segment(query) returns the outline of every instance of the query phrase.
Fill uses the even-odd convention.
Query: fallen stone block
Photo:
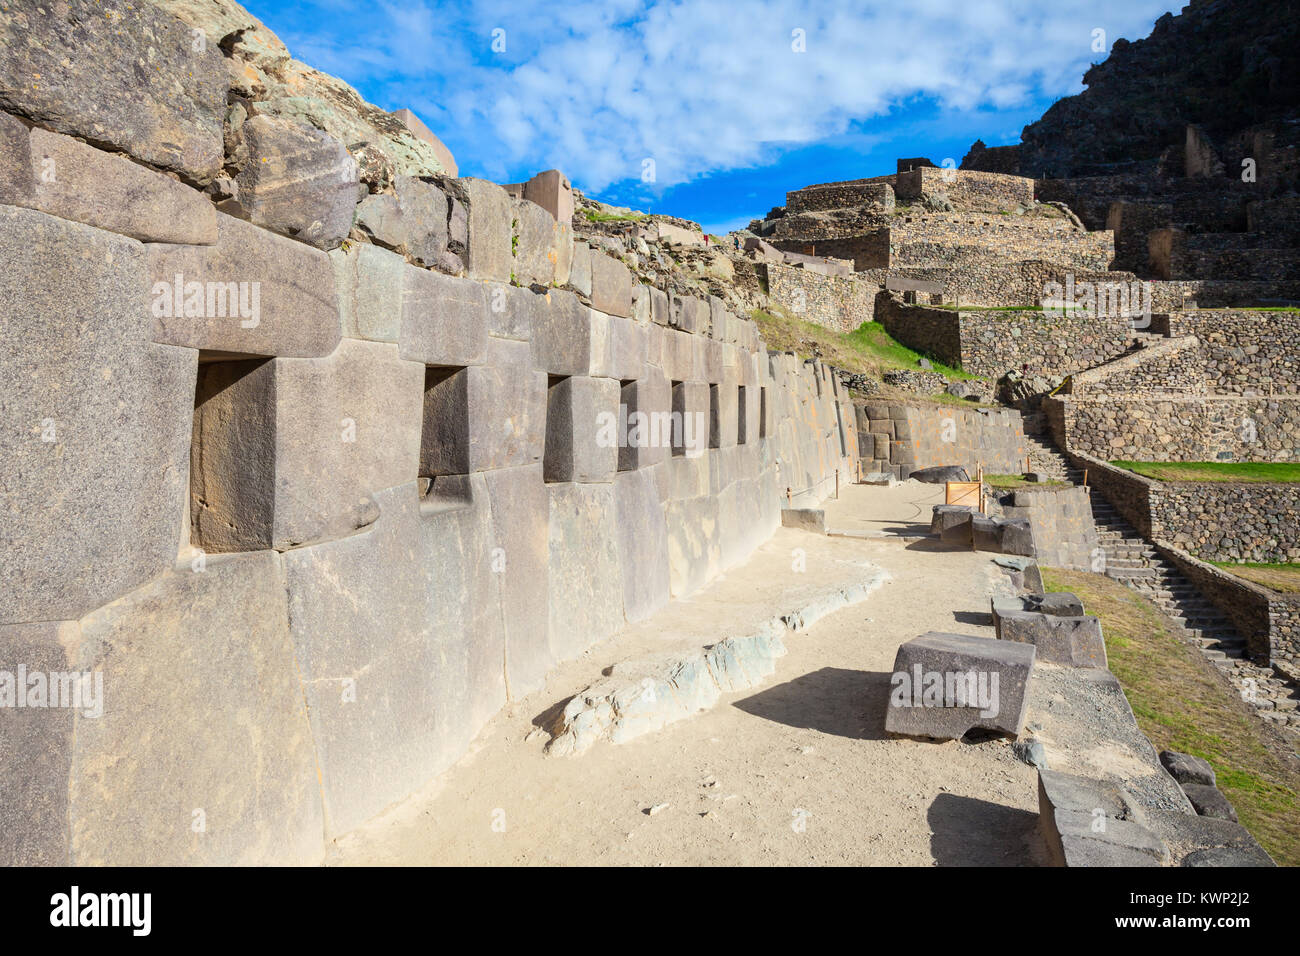
[[[342,334],[331,260],[326,253],[219,212],[217,243],[208,247],[157,243],[146,245],[148,285],[155,343],[243,355],[319,358],[333,352]]]
[[[157,577],[174,563],[185,509],[197,352],[152,344],[150,317],[140,298],[145,286],[145,249],[135,240],[28,209],[3,205],[0,209],[0,256],[7,265],[0,277],[5,313],[0,332],[0,420],[0,582],[0,623],[74,620]]]
[[[1213,867],[1218,868],[1241,867],[1275,867],[1276,863],[1260,845],[1245,847],[1218,847],[1193,851],[1182,860],[1181,867]]]
[[[1030,522],[1026,519],[1003,519],[997,522],[997,536],[998,550],[1005,554],[1028,556],[1034,556],[1036,552]]]
[[[1026,596],[1025,601],[1025,609],[1045,614],[1063,617],[1080,617],[1084,615],[1084,610],[1081,600],[1074,594],[1067,592],[1054,592],[1046,594]]]
[[[971,518],[970,527],[973,548],[977,551],[1001,552],[1001,537],[998,523],[994,518],[974,512]]]
[[[91,225],[143,241],[191,244],[211,244],[217,242],[217,213],[211,202],[200,192],[122,156],[107,153],[79,141],[38,127],[31,130],[30,154],[35,176],[35,203],[26,202],[54,216]]]
[[[1167,750],[1160,752],[1159,757],[1161,763],[1170,774],[1180,785],[1197,784],[1208,786],[1216,786],[1216,777],[1212,766],[1205,759],[1195,756]]]
[[[1274,862],[1246,828],[1235,822],[1190,812],[1151,809],[1147,811],[1148,825],[1168,846],[1176,862],[1183,866],[1205,866],[1212,865],[1237,866],[1274,866]]]
[[[1182,788],[1195,809],[1198,815],[1236,822],[1238,818],[1235,809],[1219,789],[1211,785],[1184,783]]]
[[[65,0],[55,11],[33,0],[22,0],[0,8],[0,35],[25,39],[0,47],[0,107],[61,133],[113,146],[146,163],[205,183],[219,173],[223,157],[223,123],[229,86],[225,59],[215,36],[197,50],[190,26],[152,4],[133,3],[128,0]]]
[[[924,468],[913,471],[910,478],[927,483],[943,484],[947,482],[966,482],[970,480],[965,468],[949,465]]]
[[[826,534],[825,515],[824,509],[802,509],[786,508],[781,511],[782,527],[789,527],[821,534]]]
[[[1170,851],[1163,841],[1149,829],[1146,814],[1125,789],[1113,783],[1049,770],[1039,769],[1040,827],[1052,864],[1058,866],[1159,866],[1170,861]]]
[[[1036,650],[1031,646],[957,634],[929,632],[900,646],[895,660],[885,730],[893,734],[957,740],[975,728],[1019,737],[1023,724],[1027,700],[1027,685],[1033,670]]]
[[[948,528],[961,525],[969,525],[973,515],[973,509],[969,506],[943,504],[932,506],[931,534],[941,534]]]
[[[896,479],[892,472],[880,471],[874,471],[863,475],[862,484],[881,486],[892,486],[896,483]]]
[[[1033,644],[1037,649],[1038,659],[1076,667],[1107,667],[1106,651],[1099,620],[1094,616],[1066,617],[1020,610],[1000,611],[995,606],[994,616],[998,639]]]

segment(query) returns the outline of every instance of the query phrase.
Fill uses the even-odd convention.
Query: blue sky
[[[278,34],[297,58],[352,83],[366,99],[386,109],[411,108],[439,135],[456,157],[461,173],[509,183],[554,166],[564,171],[578,189],[607,202],[694,219],[714,233],[737,228],[784,201],[785,192],[808,184],[890,173],[901,155],[960,160],[976,137],[990,146],[1018,142],[1020,130],[1060,97],[1080,90],[1087,65],[1104,59],[1116,38],[1144,38],[1168,0],[895,0],[889,3],[810,3],[805,0],[574,0],[568,3],[525,4],[508,0],[377,0],[252,0],[244,5]]]

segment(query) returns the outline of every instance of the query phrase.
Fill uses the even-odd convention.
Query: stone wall
[[[1011,410],[977,409],[949,406],[867,402],[856,407],[857,443],[864,473],[891,473],[903,480],[919,469],[943,465],[961,465],[973,477],[978,467],[991,474],[1022,472],[1028,450],[1020,414]]]
[[[882,211],[892,210],[895,202],[893,188],[887,183],[864,181],[833,183],[806,187],[787,193],[786,215],[833,209],[866,206]]]
[[[1009,211],[1018,205],[1029,207],[1034,203],[1034,181],[1030,178],[994,173],[928,166],[919,166],[909,171],[896,174],[892,179],[897,200],[915,201],[942,195],[959,208],[991,212]]]
[[[1134,397],[1083,394],[1057,396],[1044,400],[1044,408],[1053,407],[1062,428],[1057,440],[1067,449],[1111,460],[1150,461],[1200,461],[1283,462],[1300,461],[1300,398],[1259,396],[1145,395]]]
[[[548,670],[741,561],[776,529],[787,486],[808,503],[825,496],[858,457],[850,402],[826,366],[766,352],[753,324],[708,301],[637,286],[622,262],[580,244],[545,210],[483,180],[393,173],[404,139],[384,140],[393,155],[355,157],[330,133],[268,111],[223,134],[227,92],[272,40],[256,22],[218,34],[197,54],[189,25],[154,6],[69,0],[77,19],[111,17],[116,31],[67,30],[38,11],[43,42],[0,54],[1,239],[6,320],[0,324],[0,580],[0,671],[102,674],[102,715],[68,707],[6,711],[0,722],[0,863],[147,864],[315,863],[328,844],[442,773],[500,707],[540,686]],[[104,84],[91,98],[60,63],[104,64]],[[234,182],[218,175],[246,161]],[[198,807],[207,831],[190,830]]]
[[[1125,352],[1132,338],[1132,322],[1121,316],[1099,316],[1080,308],[1057,313],[1049,310],[997,310],[961,311],[903,304],[896,296],[885,294],[877,299],[876,316],[894,338],[907,345],[975,375],[993,377],[1027,368],[1042,376],[1062,376],[1096,366]]]
[[[1012,519],[1029,519],[1036,558],[1041,565],[1093,571],[1099,546],[1088,490],[1081,486],[1043,486],[1018,489],[1007,496],[1002,505],[1003,516]],[[1009,473],[1017,473],[1022,469],[1014,468]]]
[[[1219,393],[1255,393],[1300,395],[1300,311],[1266,311],[1233,309],[1203,309],[1158,315],[1153,318],[1152,331],[1168,335],[1195,335],[1202,343],[1205,381],[1212,391]]]
[[[1078,467],[1087,468],[1089,484],[1094,485],[1147,540],[1163,540],[1195,557],[1208,561],[1257,562],[1294,562],[1300,559],[1300,483],[1159,482],[1135,474],[1087,454],[1071,451]]]
[[[768,262],[755,264],[770,300],[797,317],[838,332],[850,332],[874,318],[874,304],[879,286],[852,276],[827,276],[813,269]]]
[[[1181,336],[1176,338],[1145,340],[1145,347],[1115,359],[1101,366],[1074,374],[1058,394],[1089,398],[1106,399],[1129,396],[1143,396],[1144,401],[1154,395],[1168,394],[1185,396],[1206,394],[1204,366],[1205,360],[1200,341],[1194,336]]]

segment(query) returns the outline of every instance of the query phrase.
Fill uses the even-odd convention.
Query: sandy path
[[[897,645],[929,629],[993,636],[983,619],[997,571],[986,555],[929,550],[929,542],[825,537],[782,529],[767,548],[768,556],[728,573],[727,587],[781,590],[763,561],[792,547],[805,547],[811,572],[819,560],[851,554],[885,568],[893,578],[862,604],[840,610],[787,641],[790,652],[763,686],[724,697],[715,708],[623,745],[601,743],[579,757],[559,758],[543,754],[546,735],[533,732],[533,719],[597,676],[601,667],[617,659],[617,639],[555,674],[545,689],[497,716],[466,756],[436,784],[340,842],[331,855],[331,864],[759,864],[1002,865],[1035,862],[1027,836],[1037,819],[1036,771],[1014,759],[1003,740],[971,745],[886,739],[882,732],[890,672]],[[912,525],[917,502],[932,492],[904,484],[893,490],[850,488],[877,524],[896,512],[897,527]],[[724,622],[726,605],[705,594],[695,599],[696,613]],[[847,494],[838,507],[853,510]]]

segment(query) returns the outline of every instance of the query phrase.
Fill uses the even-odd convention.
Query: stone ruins
[[[1300,598],[1243,579],[1213,562],[1300,563],[1300,483],[1160,482],[1112,462],[1300,462],[1300,330],[1295,146],[1270,127],[1229,141],[1190,123],[1147,164],[1114,170],[977,143],[960,168],[907,158],[892,175],[801,187],[748,230],[717,238],[674,216],[611,213],[554,169],[512,185],[461,176],[449,150],[411,110],[385,111],[303,62],[234,1],[16,0],[0,11],[0,288],[9,308],[0,330],[0,861],[7,865],[306,863],[449,771],[496,715],[542,690],[555,669],[741,569],[775,534],[827,535],[842,491],[869,493],[997,474],[1029,477],[1015,490],[978,489],[979,504],[936,504],[902,540],[990,556],[1000,584],[989,609],[994,637],[931,630],[899,645],[894,671],[909,681],[881,731],[939,741],[979,732],[1019,738],[1037,769],[1043,860],[1067,865],[1271,863],[1192,756],[1155,753],[1108,667],[1100,622],[1073,596],[1044,593],[1041,567],[1102,572],[1148,596],[1277,731],[1300,733]],[[772,624],[681,656],[618,667],[556,705],[544,731],[556,757],[649,734],[771,677],[793,636],[838,607],[874,599],[879,572]],[[1141,767],[1132,780],[1049,767],[1032,743],[1035,683],[1072,699],[1083,687]],[[768,345],[765,319],[776,313],[843,335],[871,321],[924,359],[879,380]],[[978,674],[992,682],[948,683],[946,704],[930,706],[927,675]],[[1254,181],[1235,179],[1243,147],[1258,164]],[[1114,824],[1098,836],[1093,807]]]

